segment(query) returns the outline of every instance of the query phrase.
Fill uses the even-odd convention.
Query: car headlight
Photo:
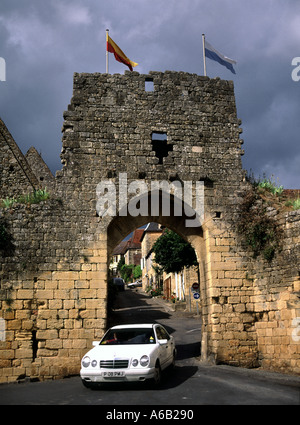
[[[85,367],[89,367],[90,363],[90,358],[87,356],[85,356],[82,360],[82,366]]]
[[[140,362],[141,366],[145,367],[149,365],[150,360],[148,356],[147,355],[143,355],[140,360]]]
[[[92,360],[91,365],[92,367],[96,367],[97,365],[97,360]]]
[[[136,367],[138,364],[138,360],[137,359],[133,359],[131,363],[132,365],[132,366]]]

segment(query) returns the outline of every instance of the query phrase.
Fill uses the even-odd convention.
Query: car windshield
[[[153,329],[147,328],[131,328],[129,329],[111,329],[104,337],[101,342],[101,344],[110,345],[116,345],[121,344],[125,345],[144,344],[155,344],[155,337]]]

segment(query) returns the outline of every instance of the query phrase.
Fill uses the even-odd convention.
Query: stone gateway
[[[173,230],[192,244],[197,256],[200,272],[200,300],[202,320],[201,360],[245,367],[258,367],[299,374],[299,339],[293,337],[299,315],[300,211],[281,213],[270,206],[269,210],[283,233],[281,246],[270,263],[260,255],[254,258],[239,231],[244,195],[251,188],[241,164],[242,146],[240,122],[237,117],[233,83],[181,72],[151,72],[146,75],[126,71],[124,75],[94,74],[74,74],[73,96],[64,117],[61,158],[63,166],[53,179],[38,154],[32,150],[25,158],[4,123],[0,120],[0,199],[4,200],[0,211],[0,295],[1,317],[5,322],[5,340],[0,340],[0,382],[13,382],[25,376],[34,379],[58,378],[79,373],[81,356],[103,335],[107,322],[107,288],[109,259],[114,248],[133,230],[149,222],[157,222]],[[170,201],[170,214],[163,214],[162,208],[150,209],[151,202],[140,202],[146,208],[143,214],[125,214],[118,207],[127,208],[133,196],[150,199],[150,188],[153,181],[201,183],[203,188],[204,214],[200,226],[188,227],[185,200],[174,192],[168,194]],[[117,201],[115,213],[103,215],[97,212],[97,186],[105,181],[113,185]],[[49,181],[50,198],[39,203],[17,203],[18,197],[41,187],[42,181]],[[126,174],[128,188],[132,182],[137,189],[127,196],[125,204],[119,177]],[[191,190],[189,208],[195,208],[196,193]],[[162,186],[156,193],[158,201],[162,201],[166,195]],[[153,83],[153,90],[147,90],[149,81]],[[183,213],[178,216],[178,205]],[[140,193],[139,187],[147,187]]]

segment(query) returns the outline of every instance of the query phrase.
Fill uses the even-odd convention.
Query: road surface
[[[132,412],[138,412],[145,406],[161,409],[161,417],[169,409],[184,409],[184,413],[191,409],[195,419],[200,413],[196,406],[208,405],[299,405],[300,399],[300,378],[292,376],[256,370],[250,370],[222,365],[216,366],[208,366],[199,362],[201,334],[201,323],[200,318],[191,314],[182,312],[173,312],[168,304],[161,300],[153,299],[137,291],[127,290],[120,294],[117,306],[112,318],[116,323],[157,322],[162,323],[174,337],[177,345],[178,355],[175,369],[171,372],[165,374],[161,387],[155,390],[143,383],[122,384],[118,383],[110,384],[98,390],[92,391],[83,386],[78,376],[56,381],[34,382],[26,382],[18,384],[6,384],[0,385],[0,405],[96,405],[104,409],[104,415],[117,414],[119,409],[126,409]],[[136,422],[146,419],[140,415]]]

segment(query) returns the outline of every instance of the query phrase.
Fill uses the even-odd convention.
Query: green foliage
[[[125,263],[125,258],[123,257],[122,256],[118,263],[117,268],[117,269],[120,273],[122,267]]]
[[[118,264],[117,268],[120,272],[121,277],[124,279],[125,283],[129,282],[133,279],[137,279],[141,277],[142,275],[141,267],[140,265],[134,266],[133,264],[127,265],[125,264],[125,260],[123,261],[120,260]]]
[[[261,180],[260,178],[256,178],[252,172],[245,177],[251,184],[255,192],[262,195],[262,198],[267,197],[267,193],[274,195],[272,200],[272,196],[268,196],[270,205],[273,201],[275,208],[279,208],[283,206],[288,207],[292,207],[294,211],[300,209],[300,198],[292,199],[285,199],[288,195],[284,193],[284,188],[275,183],[273,176],[272,175],[270,179],[265,177]]]
[[[153,251],[155,254],[155,262],[161,266],[163,270],[167,273],[174,272],[178,272],[182,271],[184,267],[189,267],[198,264],[195,252],[191,245],[188,243],[176,233],[167,229],[161,237],[157,240],[153,246]]]
[[[125,282],[126,283],[132,280],[133,274],[134,265],[130,264],[130,265],[123,264],[121,267],[120,272],[121,276]]]
[[[298,198],[293,201],[292,202],[293,209],[296,210],[300,209],[300,198]]]
[[[162,289],[160,288],[158,288],[156,289],[153,290],[152,288],[150,292],[153,297],[162,295]]]
[[[34,191],[34,192],[23,195],[18,198],[18,202],[20,203],[29,204],[35,204],[39,203],[48,199],[50,195],[46,188],[44,189],[39,189]]]
[[[262,201],[258,197],[255,192],[251,190],[245,194],[241,207],[241,217],[239,227],[239,231],[243,236],[247,244],[252,248],[254,256],[256,257],[262,253],[265,259],[270,262],[274,257],[276,250],[279,246],[280,235],[274,220],[266,214],[266,209]]]
[[[18,198],[10,198],[8,197],[4,199],[2,199],[0,206],[3,208],[9,209],[11,208],[16,204],[28,204],[26,205],[36,204],[46,200],[50,198],[50,194],[47,190],[47,188],[44,189],[39,189],[27,194],[19,196]]]
[[[264,173],[263,179],[261,181],[261,178],[256,178],[253,173],[254,172],[250,172],[250,174],[247,174],[247,179],[252,185],[254,189],[264,189],[268,191],[274,195],[280,195],[282,194],[284,189],[283,186],[278,186],[274,180],[274,176],[271,176],[271,178],[267,178]]]
[[[142,276],[142,272],[141,267],[142,266],[138,265],[134,267],[133,272],[133,277],[134,279],[138,279]]]
[[[152,263],[152,268],[159,277],[162,276],[164,271],[162,267],[158,265],[153,265]]]
[[[258,183],[258,187],[269,191],[274,195],[281,195],[283,191],[283,186],[279,186],[270,178],[264,178],[263,180]]]
[[[4,208],[8,208],[6,209],[13,208],[11,207],[15,204],[13,203],[17,203],[17,200],[14,198],[10,198],[6,197],[8,198],[2,199],[1,206]]]

